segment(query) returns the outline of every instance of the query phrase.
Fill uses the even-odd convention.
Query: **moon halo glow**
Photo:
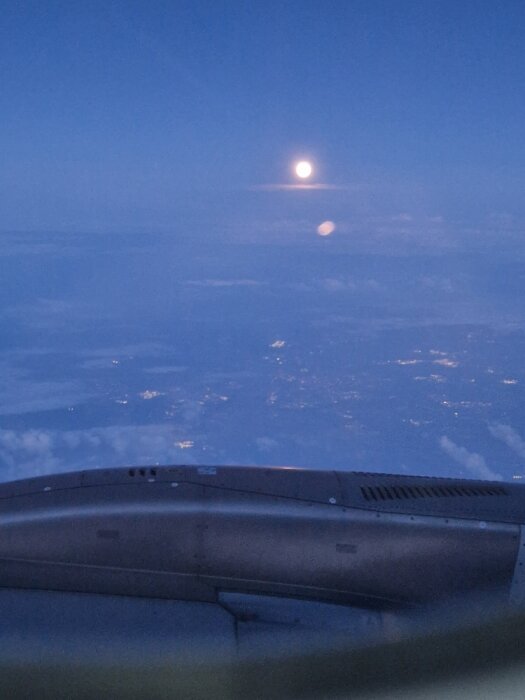
[[[307,161],[301,161],[296,164],[295,168],[295,172],[298,177],[302,179],[306,179],[310,177],[313,171],[311,163]]]

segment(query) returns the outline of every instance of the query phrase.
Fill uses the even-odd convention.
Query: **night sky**
[[[87,467],[150,463],[294,464],[298,466],[511,479],[525,474],[525,370],[525,266],[525,5],[521,2],[456,1],[226,2],[8,2],[3,3],[0,29],[0,479]],[[305,187],[293,173],[297,160],[310,160],[315,171]],[[320,224],[331,221],[330,235],[319,236]]]

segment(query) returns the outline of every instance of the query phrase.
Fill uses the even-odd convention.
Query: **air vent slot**
[[[442,498],[465,497],[490,496],[503,496],[507,495],[507,491],[503,487],[495,486],[471,486],[467,487],[462,485],[446,486],[409,486],[396,484],[394,485],[360,486],[361,494],[366,501],[385,502],[391,500],[404,500],[428,498]]]
[[[142,468],[137,469],[133,468],[128,469],[128,475],[131,477],[136,477],[134,476],[139,475],[143,477],[147,475],[149,471],[150,477],[155,477],[157,474],[157,470],[154,468],[150,468],[149,470]]]

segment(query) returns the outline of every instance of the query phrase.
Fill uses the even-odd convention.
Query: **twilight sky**
[[[363,207],[457,218],[472,223],[493,215],[523,215],[525,93],[525,7],[521,1],[446,0],[394,2],[371,0],[260,2],[181,1],[23,2],[4,2],[0,27],[0,193],[1,229],[98,231],[169,227],[180,221],[197,227],[208,221],[230,221],[233,209],[240,224],[270,209],[279,217],[289,215],[288,197],[248,195],[250,186],[289,181],[289,163],[303,154],[314,159],[320,181],[347,187],[336,195],[314,195],[319,202],[356,211]]]
[[[522,1],[391,0],[207,2],[7,0],[2,6],[0,30],[0,480],[85,467],[172,463],[267,464],[511,480],[525,478],[525,191],[525,5]],[[313,187],[298,190],[291,166],[304,157],[314,163]]]

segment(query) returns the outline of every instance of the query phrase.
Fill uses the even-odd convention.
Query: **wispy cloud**
[[[107,346],[89,348],[81,352],[82,356],[97,358],[134,357],[139,357],[143,358],[161,356],[169,351],[169,346],[160,343],[150,342],[142,342],[138,343],[125,343],[111,347]]]
[[[95,393],[78,380],[45,380],[47,379],[37,380],[30,377],[27,372],[12,367],[7,363],[0,363],[0,415],[11,415],[54,410],[73,407],[97,397]]]
[[[470,452],[464,447],[459,446],[446,436],[442,436],[439,442],[441,449],[456,462],[465,468],[475,478],[494,481],[498,481],[502,480],[502,476],[489,468],[483,456],[477,453]]]
[[[146,373],[153,374],[165,375],[175,373],[183,373],[188,370],[188,366],[176,365],[161,365],[147,368],[144,370]]]
[[[186,285],[197,287],[211,287],[215,288],[226,287],[250,287],[261,286],[263,283],[253,279],[205,279],[201,280],[190,280],[185,282]]]
[[[61,329],[66,325],[79,325],[93,322],[94,320],[109,319],[113,317],[107,308],[103,309],[95,304],[84,301],[71,301],[62,299],[38,298],[28,304],[21,304],[6,308],[0,313],[0,319],[14,320],[23,326],[38,330],[54,330]]]
[[[373,279],[358,279],[346,276],[347,277],[335,277],[325,278],[318,281],[318,285],[325,290],[331,292],[350,291],[373,292],[381,291],[382,287],[378,281]]]
[[[317,191],[354,191],[362,189],[362,185],[341,185],[325,183],[300,184],[278,183],[271,183],[269,184],[256,185],[249,187],[249,190],[254,191]]]
[[[79,251],[75,249],[75,245],[71,243],[71,236],[61,236],[54,233],[44,232],[32,232],[28,231],[22,232],[14,232],[0,231],[0,257],[9,256],[32,255],[40,257],[49,256],[65,258],[80,255]]]
[[[525,459],[525,442],[521,437],[511,426],[503,424],[489,424],[489,430],[493,437],[502,441],[519,456]]]

